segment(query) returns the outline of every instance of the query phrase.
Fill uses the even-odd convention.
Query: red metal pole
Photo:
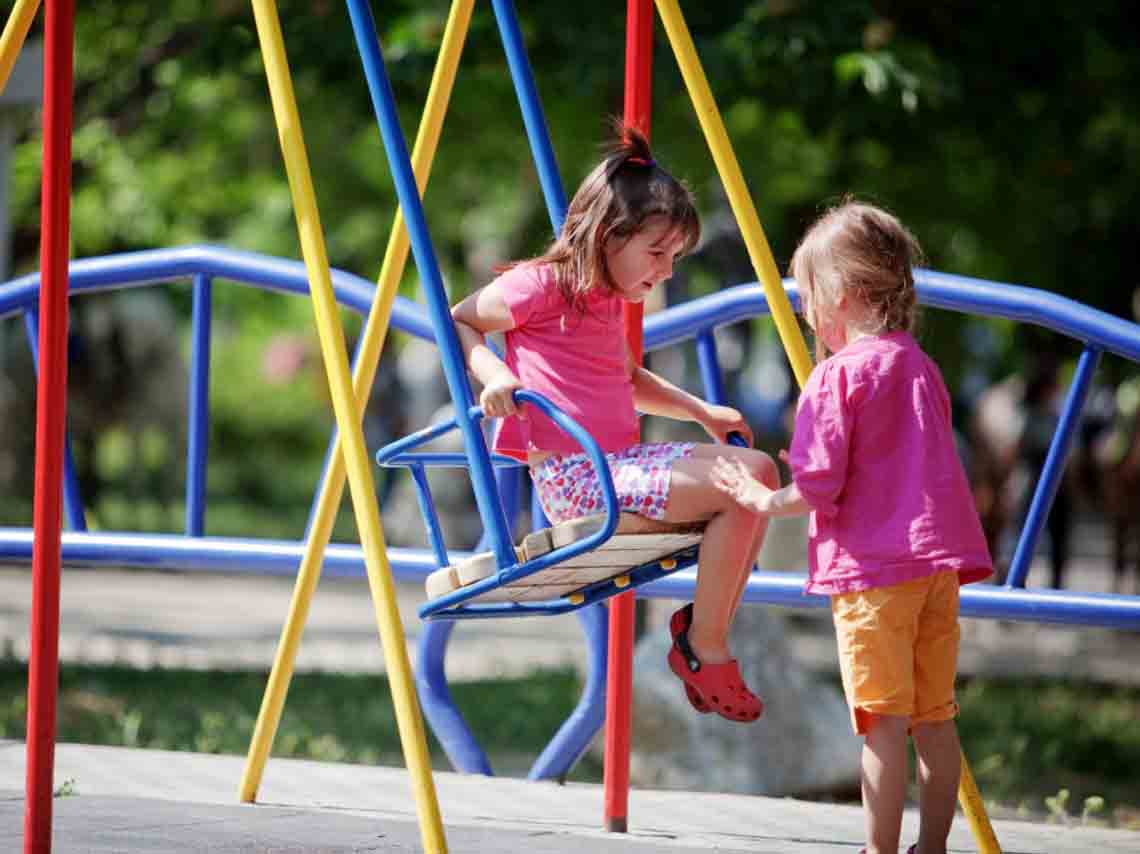
[[[52,805],[58,671],[59,602],[61,565],[62,479],[67,369],[69,218],[71,167],[74,0],[47,0],[45,10],[43,158],[41,225],[41,275],[39,345],[40,366],[37,399],[34,510],[33,577],[28,689],[26,798],[24,854],[47,854],[52,848]]]
[[[628,805],[632,692],[632,666],[635,614],[635,598],[632,592],[610,598],[604,774],[605,828],[611,832],[626,832],[628,828]],[[654,15],[652,0],[627,0],[627,24],[624,121],[648,135],[650,126],[652,58]],[[625,304],[623,308],[623,323],[631,351],[640,365],[643,355],[643,314],[641,305]]]

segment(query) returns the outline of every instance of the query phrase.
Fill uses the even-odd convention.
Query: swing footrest
[[[678,562],[673,556],[693,549],[703,537],[703,524],[675,525],[652,520],[633,514],[623,513],[616,533],[596,549],[572,557],[568,560],[487,591],[468,600],[463,604],[501,603],[546,601],[563,597],[571,598],[577,592],[603,581],[614,580],[618,587],[629,586],[629,570],[657,561],[666,572],[676,568]],[[515,549],[517,560],[521,565],[553,550],[586,538],[601,528],[604,523],[605,515],[594,515],[572,520],[527,535]],[[428,599],[434,599],[497,574],[499,570],[493,553],[486,552],[434,572],[425,580]]]

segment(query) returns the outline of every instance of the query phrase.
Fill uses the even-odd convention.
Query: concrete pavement
[[[230,854],[277,854],[421,851],[410,777],[403,769],[279,759],[268,762],[256,806],[235,803],[244,757],[59,744],[54,767],[57,786],[67,782],[72,795],[53,800],[56,854]],[[629,797],[629,834],[608,834],[603,831],[603,790],[599,785],[541,783],[436,772],[434,779],[450,851],[477,854],[617,852],[676,854],[693,851],[758,852],[769,854],[856,854],[862,844],[861,808],[774,798],[634,789]],[[1085,854],[1092,851],[1133,852],[1140,850],[1140,835],[1126,831],[997,820],[993,826],[1004,851],[1019,854]],[[24,744],[0,740],[0,851],[18,851],[22,840]],[[949,846],[954,853],[976,851],[966,821],[956,820]],[[917,837],[917,815],[909,810],[904,819],[904,847]]]

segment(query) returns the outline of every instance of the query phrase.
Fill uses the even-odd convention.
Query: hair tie
[[[656,166],[656,161],[652,158],[644,158],[640,156],[631,156],[626,159],[626,162],[636,165],[651,168]]]

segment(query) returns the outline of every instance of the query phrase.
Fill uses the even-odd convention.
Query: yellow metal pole
[[[238,796],[242,802],[254,802],[280,719],[297,651],[343,492],[346,476],[341,438],[338,434],[319,495],[305,551],[300,565],[288,616],[284,624],[249,749]],[[475,0],[455,0],[450,12],[411,160],[419,190],[422,196],[435,154]],[[401,209],[397,209],[378,281],[377,292],[366,323],[353,379],[354,395],[361,410],[366,406],[388,328],[390,313],[407,260],[409,243]]]
[[[812,369],[812,361],[788,298],[784,291],[781,278],[745,182],[677,0],[655,0],[693,104],[744,239],[752,264],[766,295],[776,327],[799,384],[803,385]]]
[[[16,0],[2,34],[0,34],[0,95],[5,90],[19,53],[24,43],[39,6],[39,0]]]
[[[367,573],[395,708],[397,723],[406,763],[411,777],[424,849],[429,852],[447,851],[429,759],[424,728],[417,701],[378,509],[349,368],[347,351],[337,312],[327,255],[275,2],[271,0],[252,0],[253,8],[268,84],[295,212],[304,261],[310,281],[316,323],[344,454],[349,485],[367,569]]]
[[[989,819],[987,812],[964,754],[962,753],[960,784],[958,794],[960,805],[968,821],[980,854],[1001,854],[1001,849]]]
[[[787,297],[772,255],[713,97],[677,0],[656,0],[656,4],[720,174],[754,266],[764,289],[780,336],[800,386],[811,372],[812,362]],[[963,752],[959,800],[968,818],[981,854],[1001,854],[982,801]]]

